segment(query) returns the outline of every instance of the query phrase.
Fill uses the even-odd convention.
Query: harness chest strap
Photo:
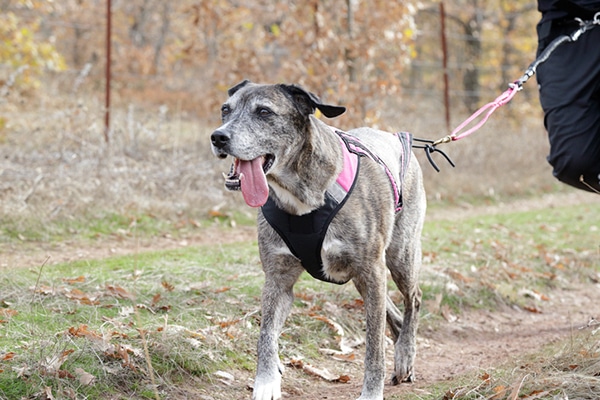
[[[335,181],[327,190],[325,194],[325,204],[311,213],[300,216],[290,214],[278,208],[274,201],[269,197],[266,203],[261,209],[266,220],[280,236],[294,255],[299,258],[305,270],[315,278],[324,281],[339,284],[343,284],[348,281],[337,281],[324,274],[321,253],[322,246],[329,224],[348,199],[354,188],[359,170],[361,157],[368,157],[380,164],[385,171],[393,188],[397,213],[402,209],[401,184],[410,158],[412,136],[408,133],[401,132],[396,134],[402,145],[400,164],[401,168],[399,184],[396,182],[391,171],[379,157],[374,154],[357,138],[340,131],[334,130],[341,139],[344,162],[343,169]]]

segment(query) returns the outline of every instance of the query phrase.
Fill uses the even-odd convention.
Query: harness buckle
[[[435,142],[431,140],[425,139],[413,138],[413,140],[417,142],[424,143],[423,145],[415,145],[414,143],[412,147],[417,148],[424,149],[428,160],[437,173],[441,171],[434,161],[431,155],[432,153],[437,152],[441,154],[453,168],[455,164],[445,152],[437,148],[437,144],[452,141],[452,137],[449,135]]]

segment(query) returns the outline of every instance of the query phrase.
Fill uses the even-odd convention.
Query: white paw
[[[278,373],[274,378],[270,378],[266,379],[257,377],[254,384],[253,396],[252,399],[255,400],[277,400],[281,399],[281,377]]]

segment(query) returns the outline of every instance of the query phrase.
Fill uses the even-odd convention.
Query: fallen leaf
[[[219,380],[219,381],[228,386],[230,386],[234,383],[235,379],[233,375],[227,372],[223,371],[217,371],[213,374],[220,379]]]
[[[312,317],[327,324],[336,334],[340,349],[341,352],[331,351],[337,355],[342,355],[349,354],[353,352],[353,348],[348,344],[345,338],[345,334],[343,329],[341,325],[327,317],[320,315],[316,315]]]
[[[546,398],[550,393],[549,391],[535,390],[529,394],[522,398],[525,400],[532,400]]]
[[[21,367],[15,367],[11,368],[17,373],[17,378],[28,377],[32,374],[31,373],[29,366],[23,366]]]
[[[457,321],[458,317],[453,314],[452,313],[449,306],[447,305],[442,305],[440,308],[440,312],[442,316],[447,322],[452,323]]]
[[[171,284],[165,280],[164,279],[161,283],[161,284],[165,290],[169,291],[167,292],[171,292],[175,289],[174,285]]]
[[[302,300],[309,303],[313,301],[314,297],[313,295],[308,294],[304,292],[298,292],[300,293],[296,293],[295,296],[297,299]]]
[[[13,359],[15,357],[15,353],[13,352],[7,352],[9,353],[5,353],[0,359],[0,360],[5,361],[7,361]]]
[[[498,385],[500,386],[496,386],[491,390],[495,393],[494,394],[490,399],[491,400],[499,400],[503,398],[506,393],[508,389],[507,387],[503,385]]]
[[[430,300],[426,300],[425,303],[427,310],[431,313],[435,315],[439,314],[441,310],[441,303],[443,299],[443,295],[442,293],[438,293],[435,297],[435,298]]]
[[[76,367],[75,372],[77,375],[80,384],[84,386],[90,386],[94,384],[96,379],[97,378],[93,375],[87,372],[81,368],[77,368]]]
[[[446,272],[452,279],[463,282],[464,283],[469,283],[473,281],[473,278],[470,278],[465,276],[459,272],[455,270],[451,270],[449,268]]]
[[[153,307],[157,305],[161,298],[161,293],[156,293],[153,297],[151,301],[151,304]]]
[[[71,284],[76,283],[82,283],[86,280],[84,276],[77,276],[79,277],[71,278],[62,278],[63,282]]]
[[[49,286],[43,285],[38,286],[40,287],[30,287],[30,289],[34,291],[36,293],[48,295],[52,295],[56,294],[55,288]]]
[[[17,315],[18,313],[18,311],[10,309],[5,308],[1,308],[3,309],[0,309],[0,316],[3,316],[9,318]]]
[[[134,307],[132,306],[123,306],[125,307],[121,307],[119,311],[119,316],[124,317],[130,316],[131,315],[135,313]]]
[[[64,388],[63,391],[64,395],[68,397],[68,399],[73,400],[77,400],[77,396],[75,392],[72,388]]]
[[[227,217],[227,214],[224,213],[216,209],[213,209],[208,212],[209,217],[216,218],[222,218]]]
[[[364,308],[364,300],[360,299],[356,298],[358,299],[355,299],[351,302],[350,303],[346,302],[342,304],[342,306],[343,308],[351,310],[362,309]]]
[[[524,289],[526,288],[519,290],[518,294],[525,297],[529,297],[539,301],[549,301],[549,297],[535,290],[531,289]]]
[[[44,400],[55,400],[54,396],[53,396],[51,387],[46,386],[43,394],[46,396]]]
[[[292,359],[287,363],[291,366],[298,369],[301,369],[305,372],[310,375],[316,376],[327,381],[331,382],[335,382],[346,383],[350,381],[350,377],[347,375],[342,375],[338,376],[332,373],[325,369],[320,369],[302,361],[301,359]]]
[[[356,361],[356,357],[355,353],[350,353],[352,354],[334,354],[333,353],[332,358],[336,360],[348,362],[352,362]]]
[[[54,355],[50,357],[46,357],[40,364],[46,374],[52,376],[60,376],[60,369],[63,363],[67,360],[68,356],[74,352],[73,348],[64,351],[59,354]]]
[[[236,323],[240,322],[240,319],[234,319],[234,320],[219,322],[218,325],[222,328],[226,328],[233,325],[238,324]]]
[[[523,309],[532,313],[541,314],[543,313],[542,310],[534,306],[524,306]]]
[[[135,308],[139,309],[143,309],[148,311],[154,314],[156,313],[152,308],[144,304],[140,303],[138,304],[136,304]]]
[[[69,371],[60,369],[60,370],[57,371],[57,376],[62,379],[73,379],[74,377]]]
[[[106,289],[109,293],[117,296],[121,298],[126,299],[132,300],[136,297],[134,295],[130,293],[125,289],[119,286],[108,285],[107,284]]]
[[[89,305],[97,305],[101,303],[97,300],[95,296],[91,296],[78,289],[71,289],[66,292],[65,295],[68,299],[74,300],[82,304]]]

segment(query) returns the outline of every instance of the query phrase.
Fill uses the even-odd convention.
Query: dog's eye
[[[257,110],[257,114],[262,117],[267,117],[273,114],[272,110],[266,107],[259,107]]]
[[[223,105],[221,108],[221,114],[222,118],[230,114],[231,110],[230,106],[228,105]]]

